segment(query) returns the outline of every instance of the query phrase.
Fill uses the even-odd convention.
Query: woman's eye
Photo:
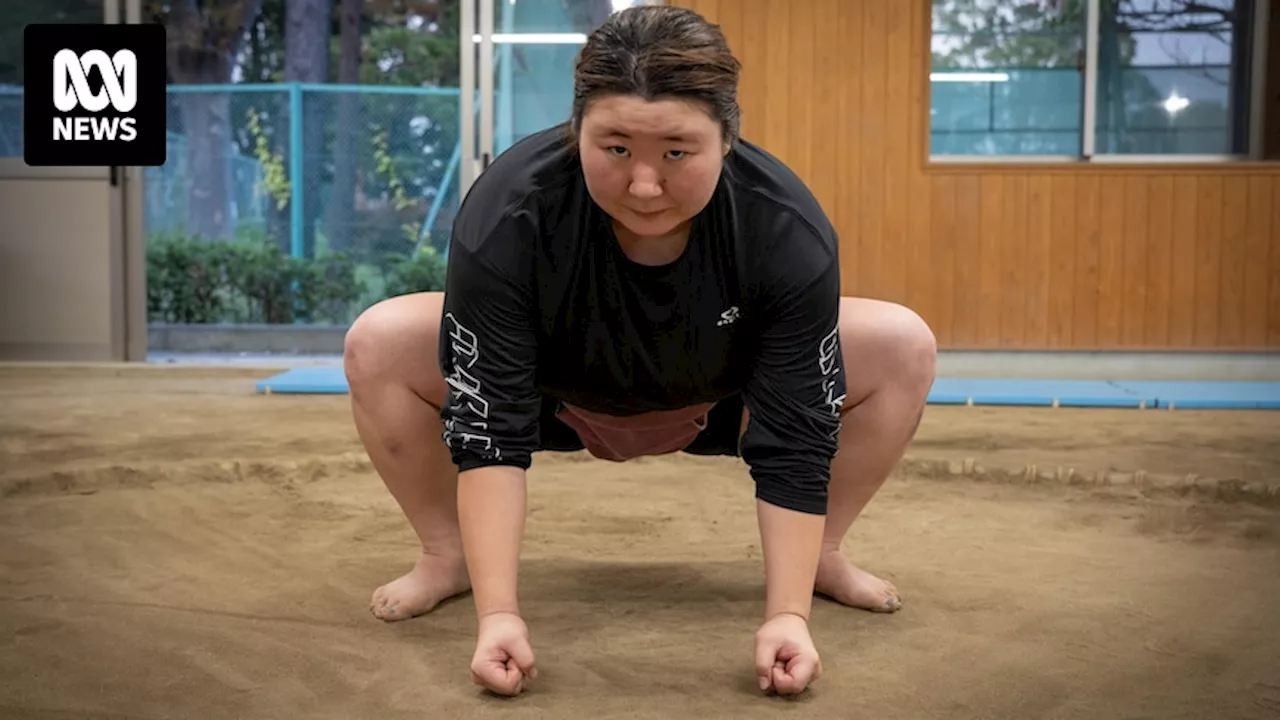
[[[608,148],[610,152],[619,157],[625,156],[627,152],[626,148],[619,146],[613,146]]]
[[[667,153],[673,159],[678,159],[684,156],[686,152],[679,150],[672,150]]]

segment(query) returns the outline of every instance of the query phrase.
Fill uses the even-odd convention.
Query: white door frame
[[[124,360],[130,362],[146,362],[148,349],[148,310],[147,306],[144,183],[144,167],[131,166],[123,169],[122,193],[120,199],[122,222],[121,232],[122,238],[123,290]],[[129,24],[142,24],[142,0],[124,0],[124,23]]]
[[[480,159],[477,143],[476,105],[477,99],[477,56],[476,47],[470,38],[479,33],[483,44],[486,38],[491,38],[491,32],[485,32],[478,26],[477,11],[480,5],[492,5],[491,0],[460,0],[460,30],[459,34],[460,68],[459,86],[460,90],[460,111],[458,116],[461,157],[459,168],[460,189],[459,198],[464,198],[480,172]],[[492,10],[488,14],[491,20]]]
[[[476,179],[494,157],[493,54],[494,0],[462,0],[460,10],[460,103],[459,126],[461,142],[460,197],[464,197]],[[479,46],[471,39],[478,35],[480,39]],[[477,100],[479,105],[477,118]]]

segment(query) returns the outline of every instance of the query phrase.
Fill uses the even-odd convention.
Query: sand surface
[[[1280,709],[1280,413],[930,409],[908,460],[855,525],[844,549],[856,562],[891,579],[904,592],[904,611],[877,616],[816,599],[811,628],[827,672],[799,701],[761,696],[753,684],[752,639],[763,606],[762,570],[749,476],[736,460],[678,457],[612,465],[571,455],[540,455],[530,476],[530,511],[520,591],[541,673],[530,690],[514,701],[490,697],[469,682],[474,623],[469,595],[411,621],[385,625],[367,613],[370,591],[406,570],[415,555],[412,533],[361,452],[344,397],[256,397],[252,373],[171,371],[77,372],[0,368],[0,718],[201,718],[766,718],[1278,718]]]

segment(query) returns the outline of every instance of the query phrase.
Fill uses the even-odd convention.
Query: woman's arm
[[[464,552],[478,618],[503,612],[519,615],[517,592],[519,556],[525,523],[526,505],[526,471],[520,467],[493,465],[458,473],[458,514]]]
[[[518,614],[516,592],[518,564],[526,511],[525,476],[537,448],[541,399],[536,386],[535,297],[526,256],[536,229],[513,217],[498,222],[493,226],[469,227],[479,222],[474,211],[458,227],[451,250],[439,345],[439,363],[450,390],[440,416],[444,427],[443,438],[458,469],[457,507],[460,533],[478,617],[501,612]]]
[[[782,611],[808,617],[825,524],[831,463],[837,451],[845,384],[839,341],[840,278],[834,241],[792,228],[781,229],[778,236],[790,238],[781,252],[771,253],[760,271],[761,300],[753,310],[760,335],[753,370],[744,395],[751,417],[742,441],[742,454],[756,482],[760,532],[765,559],[768,618]]]
[[[783,613],[791,613],[808,620],[812,605],[812,596],[825,523],[825,516],[789,510],[758,499],[757,510],[765,565],[766,587],[765,621]]]

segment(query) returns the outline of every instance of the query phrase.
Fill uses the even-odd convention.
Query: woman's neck
[[[614,222],[614,233],[623,252],[631,261],[641,265],[652,266],[662,266],[676,261],[684,252],[689,240],[692,222],[683,223],[671,232],[660,236],[641,236],[632,232],[620,224]]]

